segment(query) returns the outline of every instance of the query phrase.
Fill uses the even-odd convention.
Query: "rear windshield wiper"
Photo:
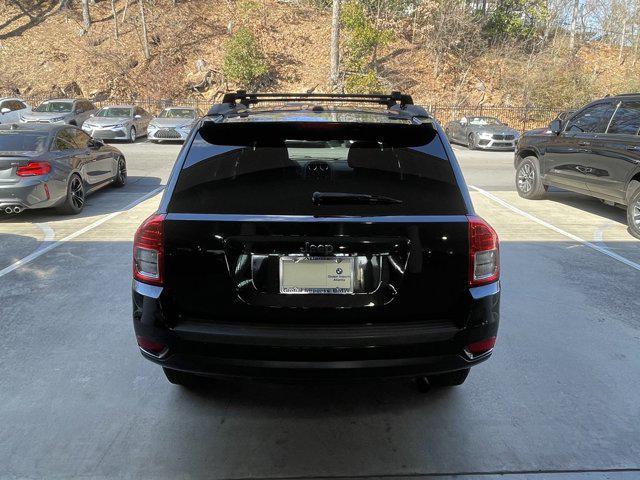
[[[404,203],[401,200],[385,196],[377,195],[352,193],[334,192],[314,192],[312,196],[313,205],[338,205],[342,204],[363,205],[375,205],[398,204]]]

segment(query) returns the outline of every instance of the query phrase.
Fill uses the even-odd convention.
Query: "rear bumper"
[[[54,205],[65,192],[60,192],[56,182],[49,182],[48,177],[28,178],[22,179],[15,183],[5,184],[0,184],[0,214],[7,207],[13,207],[17,206],[23,209],[42,208],[46,208]]]
[[[495,336],[498,330],[500,288],[498,283],[469,290],[472,306],[466,318],[459,321],[430,321],[376,325],[359,324],[345,325],[261,325],[258,318],[253,324],[183,322],[176,326],[167,326],[160,303],[162,289],[133,281],[133,322],[136,335],[165,346],[164,350],[156,354],[141,349],[142,356],[164,367],[203,375],[271,378],[342,377],[356,378],[417,376],[465,369],[482,362],[492,355],[490,351],[474,357],[465,351],[465,345]]]

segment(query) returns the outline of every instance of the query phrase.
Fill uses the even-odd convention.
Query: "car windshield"
[[[119,118],[126,117],[132,117],[133,113],[133,109],[125,107],[108,107],[100,110],[96,115],[98,117],[115,117]]]
[[[9,131],[0,131],[0,152],[39,152],[45,150],[45,147],[48,136],[48,134],[41,132]]]
[[[34,109],[35,112],[48,113],[68,113],[72,111],[72,107],[73,103],[71,102],[51,101],[47,101],[49,102],[44,102]]]
[[[171,108],[164,110],[160,113],[159,118],[181,118],[192,119],[196,118],[196,113],[194,109],[186,108]]]
[[[465,206],[452,169],[439,136],[431,124],[414,125],[325,122],[249,122],[210,124],[202,127],[193,142],[173,195],[169,210],[175,212],[246,214],[336,216],[344,215],[363,216],[398,215],[465,214]]]
[[[485,125],[501,125],[502,123],[497,119],[493,117],[470,117],[469,120],[469,124],[472,125],[484,126]]]

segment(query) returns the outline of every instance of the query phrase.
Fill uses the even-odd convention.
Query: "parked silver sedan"
[[[152,141],[174,140],[185,141],[192,127],[195,123],[200,115],[196,108],[175,106],[164,109],[157,117],[153,118],[148,127],[148,139]]]
[[[465,145],[471,150],[478,149],[514,150],[518,139],[520,135],[518,131],[510,127],[494,117],[463,117],[458,121],[453,121],[448,123],[445,128],[445,132],[448,138],[451,143],[459,143]]]
[[[0,212],[7,214],[16,214],[28,209],[56,207],[61,213],[76,214],[82,211],[87,195],[107,185],[121,187],[125,185],[127,177],[126,161],[122,153],[117,149],[92,138],[75,126],[61,125],[39,125],[14,124],[0,126]]]
[[[65,124],[81,126],[87,118],[96,112],[96,107],[90,101],[83,99],[53,99],[42,102],[37,108],[20,116],[20,121],[24,123],[49,124]]]
[[[152,117],[149,113],[140,107],[133,105],[120,105],[101,108],[95,115],[90,118],[83,124],[82,129],[94,138],[103,140],[116,139],[134,142],[138,137],[147,135],[147,128]]]

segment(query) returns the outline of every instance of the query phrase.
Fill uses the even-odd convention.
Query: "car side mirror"
[[[142,116],[138,114],[137,113],[134,117],[135,119],[139,119],[143,117]]]
[[[549,128],[549,130],[553,133],[557,135],[561,134],[562,128],[562,124],[561,120],[557,119],[555,119],[550,123]]]
[[[95,117],[95,113],[91,113],[93,114],[90,114],[90,117]]]
[[[88,142],[88,147],[92,149],[97,149],[101,148],[104,144],[101,140],[91,138]]]
[[[9,108],[5,107],[1,109],[0,108],[0,113],[5,114],[11,112],[11,110]]]

